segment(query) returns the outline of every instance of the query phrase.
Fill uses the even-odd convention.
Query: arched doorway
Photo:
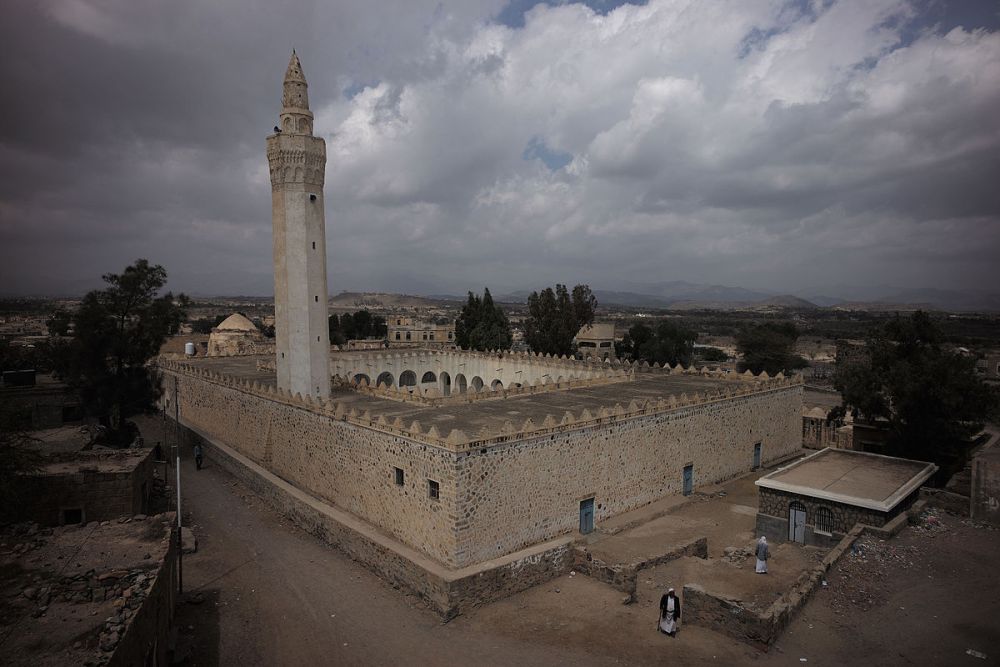
[[[359,386],[370,386],[371,382],[369,377],[366,374],[360,373],[355,375],[353,379],[355,384]]]
[[[416,386],[416,375],[414,371],[407,370],[400,374],[398,381],[398,386],[401,388],[410,388]]]
[[[471,382],[474,389],[478,392],[483,389],[484,383],[482,379],[478,376],[474,376]]]
[[[491,384],[491,390],[496,391],[503,390],[503,383],[498,379],[494,379]]]
[[[376,382],[376,386],[381,386],[392,387],[394,383],[394,379],[392,374],[387,371],[381,373],[377,378]]]
[[[439,375],[440,387],[443,396],[450,396],[451,392],[451,380],[450,375],[446,372],[442,371]]]
[[[463,374],[458,374],[455,378],[455,385],[459,394],[463,394],[467,392],[468,384],[466,378]]]

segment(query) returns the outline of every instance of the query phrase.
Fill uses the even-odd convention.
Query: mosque
[[[208,458],[229,469],[297,522],[398,585],[418,593],[443,614],[531,586],[569,569],[571,545],[609,518],[673,494],[690,494],[698,486],[717,483],[794,454],[801,446],[802,379],[622,363],[616,360],[582,361],[525,353],[434,350],[332,352],[328,339],[325,210],[325,141],[315,135],[305,73],[294,52],[285,74],[279,123],[266,142],[272,195],[276,336],[274,353],[159,361],[167,415],[177,410],[186,437],[204,443]]]

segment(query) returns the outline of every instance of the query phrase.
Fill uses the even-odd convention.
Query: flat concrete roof
[[[543,422],[547,414],[559,419],[568,411],[578,414],[585,408],[595,411],[601,407],[613,408],[616,403],[626,406],[633,400],[655,400],[660,397],[679,396],[739,384],[754,385],[755,381],[745,379],[735,373],[730,377],[717,377],[694,375],[671,375],[656,371],[644,372],[635,373],[635,380],[491,400],[430,406],[367,395],[346,387],[332,387],[330,399],[344,404],[346,411],[355,408],[360,412],[370,410],[372,415],[384,415],[390,422],[399,416],[407,425],[416,419],[425,430],[434,424],[444,435],[456,428],[472,436],[484,427],[496,431],[509,419],[517,428],[530,417],[537,425]],[[220,374],[274,386],[276,382],[275,372],[256,369],[256,357],[207,357],[185,360],[186,364],[211,370]]]
[[[784,467],[757,480],[756,486],[887,512],[930,478],[939,467],[930,463],[849,450],[827,448]]]

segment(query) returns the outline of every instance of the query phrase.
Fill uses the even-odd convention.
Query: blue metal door
[[[754,446],[753,457],[753,468],[754,470],[758,469],[761,465],[761,454],[762,444],[757,442]]]
[[[594,499],[592,498],[580,502],[580,532],[583,534],[587,534],[593,531],[594,527]]]
[[[693,490],[693,463],[692,465],[688,465],[683,468],[683,495],[687,496],[691,494]]]

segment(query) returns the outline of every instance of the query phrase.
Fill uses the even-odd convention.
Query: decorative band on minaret
[[[272,190],[273,251],[275,290],[275,327],[278,386],[293,393],[316,396],[328,396],[330,391],[324,198],[323,193],[326,160],[325,143],[322,138],[313,136],[313,113],[309,110],[308,87],[298,56],[293,52],[284,79],[280,120],[275,132],[267,138],[267,152]]]

